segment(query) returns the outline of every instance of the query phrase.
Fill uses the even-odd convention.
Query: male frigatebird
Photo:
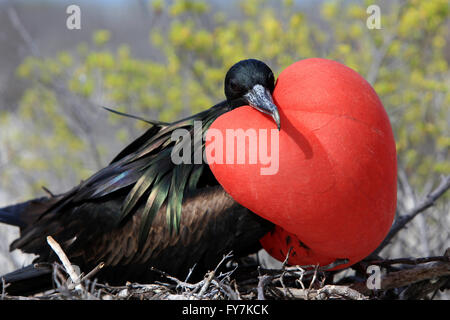
[[[17,249],[38,255],[35,262],[52,262],[58,259],[47,243],[45,238],[50,235],[60,244],[71,262],[87,272],[102,262],[106,265],[98,274],[99,278],[110,283],[122,283],[126,281],[148,281],[154,278],[153,266],[174,276],[184,277],[193,266],[199,274],[213,268],[226,253],[232,250],[237,257],[258,250],[260,238],[273,228],[273,224],[253,213],[232,199],[214,177],[206,163],[187,163],[175,164],[171,159],[171,152],[189,139],[171,140],[172,132],[183,127],[194,137],[194,121],[201,121],[203,132],[207,131],[212,122],[225,113],[246,104],[272,117],[279,130],[280,118],[271,95],[274,89],[274,74],[266,64],[258,60],[250,59],[238,62],[230,68],[225,77],[225,91],[226,99],[207,110],[173,123],[154,122],[152,127],[118,154],[110,164],[68,192],[56,196],[39,198],[0,209],[0,222],[20,227],[21,236],[10,245],[11,250]],[[31,266],[4,276],[6,282],[30,284],[24,281],[42,273],[50,280],[48,268],[43,271]],[[8,290],[13,291],[14,284]],[[204,148],[204,142],[199,147]]]

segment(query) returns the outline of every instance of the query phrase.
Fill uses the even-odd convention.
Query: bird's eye
[[[273,73],[270,73],[268,76],[267,81],[268,79],[269,83],[273,83],[274,81],[274,77]]]

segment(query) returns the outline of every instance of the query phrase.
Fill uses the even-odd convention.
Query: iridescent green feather
[[[128,166],[134,163],[140,164],[134,169],[139,170],[143,173],[137,180],[124,201],[119,221],[127,218],[143,205],[139,241],[142,246],[147,238],[153,220],[163,205],[167,202],[166,216],[167,226],[171,232],[178,233],[182,214],[182,204],[185,193],[194,191],[207,164],[183,163],[178,165],[174,164],[171,158],[172,152],[183,148],[183,143],[201,141],[201,143],[193,147],[189,146],[192,161],[195,153],[200,149],[202,157],[204,148],[203,136],[214,120],[228,110],[226,104],[223,102],[197,115],[169,124],[155,124],[161,127],[145,141],[140,141],[141,145],[133,153],[123,155],[118,159]],[[180,139],[173,141],[171,137],[173,132],[179,128],[188,129],[191,139]],[[194,131],[194,121],[202,121],[202,129],[199,133]],[[143,159],[149,160],[142,165]]]

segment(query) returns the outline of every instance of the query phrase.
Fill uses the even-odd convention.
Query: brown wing
[[[272,229],[273,225],[238,204],[219,185],[199,189],[194,195],[187,196],[183,202],[179,233],[170,232],[166,220],[166,204],[162,207],[155,218],[144,246],[139,248],[139,232],[141,215],[139,211],[123,224],[116,227],[108,218],[117,216],[116,210],[120,209],[121,198],[111,200],[102,206],[102,212],[96,212],[96,203],[85,203],[48,224],[45,217],[31,225],[35,236],[33,241],[19,239],[12,245],[25,251],[39,254],[38,262],[57,260],[45,241],[45,235],[52,235],[62,246],[72,263],[79,265],[83,272],[88,272],[102,261],[106,265],[98,275],[102,279],[111,283],[120,283],[124,281],[151,281],[157,274],[151,271],[151,266],[175,276],[185,277],[192,266],[196,265],[195,269],[199,275],[215,267],[224,254],[232,250],[236,256],[244,255],[259,248],[259,238]]]
[[[139,214],[133,216],[122,228],[113,230],[87,246],[74,255],[80,254],[80,261],[87,261],[87,268],[93,268],[101,261],[105,262],[106,267],[103,273],[108,279],[135,281],[149,281],[156,275],[150,270],[150,266],[167,272],[172,275],[184,278],[187,274],[189,269],[196,264],[195,270],[200,274],[215,267],[222,257],[231,250],[238,256],[244,255],[258,247],[260,238],[271,229],[273,225],[236,203],[220,186],[204,188],[194,196],[187,198],[183,204],[183,213],[180,223],[180,230],[178,234],[170,233],[165,216],[165,205],[161,210],[153,222],[146,242],[141,251],[138,246],[138,233],[140,226],[140,218]]]

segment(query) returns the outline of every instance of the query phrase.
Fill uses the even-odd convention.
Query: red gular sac
[[[276,166],[271,163],[270,174],[261,174],[269,165],[260,161],[249,163],[235,162],[212,163],[207,155],[212,172],[224,188],[237,202],[277,225],[276,230],[261,239],[262,246],[273,256],[283,262],[288,251],[292,247],[289,264],[307,265],[314,264],[327,265],[338,259],[349,259],[349,263],[338,267],[342,268],[360,261],[376,249],[387,234],[393,221],[396,207],[396,195],[397,167],[395,142],[388,116],[378,96],[369,83],[353,70],[335,61],[317,58],[312,58],[296,62],[282,71],[277,80],[273,97],[280,113],[281,129],[277,138],[273,140],[268,139],[268,145],[276,140],[276,146],[269,146],[270,161],[277,161]],[[226,130],[254,130],[260,142],[262,129],[267,129],[267,137],[276,127],[271,118],[250,107],[244,106],[224,114],[215,120],[210,128],[226,137]],[[244,151],[248,154],[255,151],[255,144],[246,138],[244,143],[235,148],[234,156]],[[207,139],[206,146],[211,145],[216,139]]]

